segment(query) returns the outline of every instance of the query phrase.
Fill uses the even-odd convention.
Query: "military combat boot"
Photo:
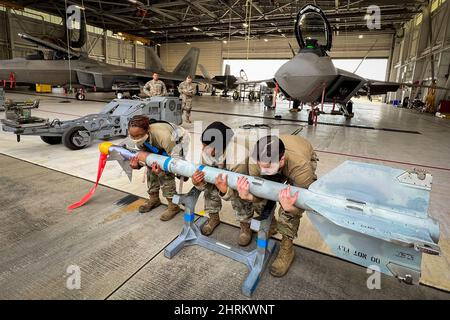
[[[241,246],[247,246],[250,242],[252,238],[252,231],[250,228],[250,223],[248,222],[241,222],[240,225],[240,231],[238,244]]]
[[[139,208],[139,212],[142,213],[148,212],[154,208],[158,207],[161,204],[159,196],[159,192],[153,192],[149,194],[150,198],[142,205]]]
[[[178,205],[173,203],[171,198],[167,198],[168,204],[168,206],[166,210],[161,214],[160,219],[160,220],[165,221],[171,220],[177,213],[181,211],[181,209]]]
[[[281,277],[285,275],[293,261],[295,255],[293,245],[293,240],[283,235],[281,243],[280,249],[276,258],[272,264],[270,268],[270,272],[273,276],[277,277]]]
[[[209,216],[209,218],[206,223],[202,226],[201,231],[203,235],[208,236],[209,236],[220,223],[220,220],[219,213],[210,213]]]

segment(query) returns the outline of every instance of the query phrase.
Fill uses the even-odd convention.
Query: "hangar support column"
[[[11,15],[11,10],[10,8],[6,8],[6,21],[7,37],[8,49],[9,47],[8,54],[10,59],[16,58],[15,57],[15,52],[14,37],[14,33],[12,20]]]

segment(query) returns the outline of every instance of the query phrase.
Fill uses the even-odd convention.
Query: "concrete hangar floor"
[[[0,244],[0,299],[249,299],[241,293],[241,285],[247,273],[247,266],[197,246],[186,247],[172,259],[165,258],[162,251],[178,236],[183,223],[182,213],[170,222],[159,221],[159,214],[164,210],[163,206],[141,215],[137,209],[147,195],[142,170],[135,175],[131,184],[116,163],[108,163],[96,194],[89,203],[70,214],[66,210],[67,205],[79,200],[92,186],[96,176],[99,140],[84,150],[72,151],[61,145],[47,145],[38,138],[24,136],[18,144],[14,135],[0,131]],[[320,157],[318,172],[319,177],[348,159],[407,169],[415,167],[424,168],[433,174],[433,188],[431,194],[430,215],[439,221],[441,230],[440,244],[442,256],[423,255],[421,285],[411,287],[383,274],[380,290],[368,290],[366,269],[334,257],[304,214],[296,247],[296,260],[284,278],[274,278],[266,270],[252,299],[450,299],[450,218],[448,214],[450,182],[450,126],[450,121],[378,103],[356,100],[354,107],[355,116],[350,122],[339,116],[320,115],[318,126],[307,126],[307,113],[290,114],[286,103],[279,103],[276,112],[265,110],[262,103],[238,102],[218,97],[195,97],[192,118],[207,124],[219,119],[234,128],[247,124],[267,124],[285,134],[298,134],[310,140]],[[89,96],[90,101],[78,101],[50,95],[41,96],[40,108],[32,112],[38,117],[70,119],[99,111],[112,96],[97,93]],[[220,217],[225,220],[211,236],[217,239],[237,246],[238,227],[230,206],[226,203]],[[67,267],[76,264],[82,269],[81,290],[66,289]],[[6,97],[17,100],[37,97],[32,94],[8,92]],[[199,139],[201,129],[185,126],[193,139]],[[191,183],[184,183],[183,192],[189,190]],[[198,210],[203,209],[203,201],[198,201]],[[282,120],[273,119],[275,114],[282,115]]]

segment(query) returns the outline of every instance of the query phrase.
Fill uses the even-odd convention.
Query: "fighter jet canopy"
[[[301,51],[315,51],[320,55],[326,55],[326,51],[330,51],[332,44],[332,36],[331,27],[323,12],[319,7],[312,5],[306,5],[298,12],[295,27],[295,34]]]

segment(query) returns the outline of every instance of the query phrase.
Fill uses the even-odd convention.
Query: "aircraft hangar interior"
[[[195,313],[195,300],[237,300],[236,307],[261,300],[319,300],[450,300],[450,1],[446,0],[197,0],[44,0],[0,0],[0,291],[1,300],[194,300],[189,308],[170,311],[176,315]]]

